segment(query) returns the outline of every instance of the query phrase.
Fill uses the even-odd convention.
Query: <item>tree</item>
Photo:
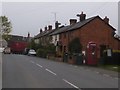
[[[28,48],[35,49],[36,49],[36,45],[34,41],[34,39],[32,39],[28,46]]]
[[[3,38],[7,40],[8,39],[8,35],[12,30],[12,25],[10,21],[9,22],[8,17],[4,16],[0,16],[0,28]]]
[[[79,38],[76,38],[72,40],[68,45],[68,49],[71,54],[74,53],[81,53],[82,50],[82,46],[80,42]]]

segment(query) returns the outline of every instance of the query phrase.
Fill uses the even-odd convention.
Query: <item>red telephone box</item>
[[[86,64],[89,65],[97,65],[97,61],[98,63],[97,58],[97,44],[94,42],[89,42],[87,46],[86,55],[87,53],[86,60]]]

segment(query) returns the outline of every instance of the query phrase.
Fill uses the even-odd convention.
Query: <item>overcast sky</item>
[[[44,29],[44,27],[50,24],[54,26],[53,27],[54,29],[55,14],[56,12],[56,20],[63,24],[61,25],[69,24],[69,19],[74,18],[75,18],[78,20],[80,19],[75,15],[81,13],[82,10],[86,15],[87,17],[85,18],[89,18],[98,15],[102,18],[106,17],[105,16],[109,17],[110,23],[112,26],[118,30],[118,3],[116,2],[3,2],[2,5],[2,15],[4,15],[8,17],[11,21],[13,28],[12,34],[19,35],[27,36],[27,33],[30,32],[31,36],[33,36],[39,33],[39,29],[41,28]]]

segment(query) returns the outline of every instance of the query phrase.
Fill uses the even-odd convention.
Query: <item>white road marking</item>
[[[99,74],[99,72],[95,71],[95,73]]]
[[[31,63],[35,63],[36,62],[30,61]]]
[[[80,88],[75,85],[64,79],[61,79],[64,81],[75,88],[78,88],[76,89]]]
[[[35,64],[38,66],[42,68],[44,66],[42,66],[38,64]]]
[[[105,74],[103,74],[103,76],[110,77],[109,75]]]
[[[77,67],[79,66],[75,66],[73,67]]]
[[[53,74],[53,75],[57,75],[57,74],[48,69],[44,69],[47,71]]]
[[[92,71],[90,69],[86,69],[86,71]]]
[[[115,78],[113,79],[117,79],[119,78]]]

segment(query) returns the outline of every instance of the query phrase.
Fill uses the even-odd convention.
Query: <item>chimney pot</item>
[[[42,33],[42,29],[40,29],[40,33]]]
[[[47,25],[45,28],[45,31],[47,31]]]
[[[30,33],[28,31],[28,39],[30,37]]]
[[[48,30],[52,30],[52,25],[49,25],[48,28]]]
[[[103,19],[105,23],[109,24],[109,19],[106,15],[104,19]]]
[[[59,28],[59,25],[61,25],[61,22],[60,24],[57,20],[55,23],[55,29]]]
[[[70,25],[74,24],[78,21],[75,19],[70,19],[69,22],[70,20]]]
[[[82,10],[81,14],[77,14],[77,17],[81,18],[80,19],[80,21],[84,21],[86,19],[86,15],[85,13],[84,15]]]

